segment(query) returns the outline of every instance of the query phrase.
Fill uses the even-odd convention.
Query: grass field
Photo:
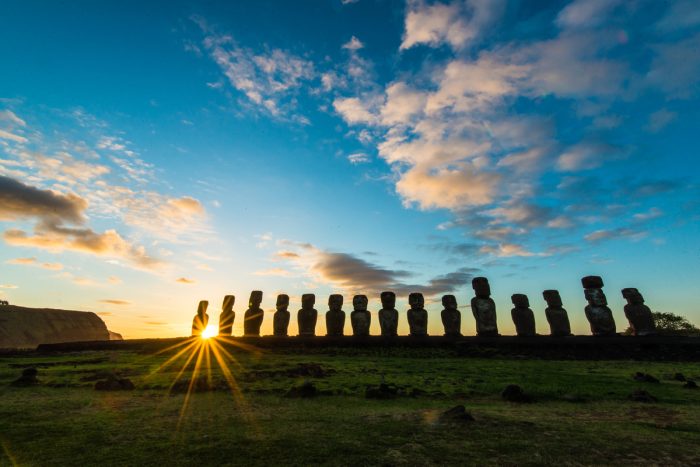
[[[212,352],[193,353],[192,349],[173,359],[178,349],[154,355],[122,351],[87,352],[51,355],[30,354],[0,357],[0,465],[208,465],[223,464],[280,465],[623,464],[644,463],[688,465],[700,463],[700,390],[685,389],[682,382],[672,380],[675,372],[700,381],[700,363],[609,361],[549,361],[508,358],[481,359],[458,357],[447,350],[405,349],[326,349],[303,354],[230,349],[230,355],[218,352],[227,370],[223,370]],[[130,391],[94,391],[95,382],[110,374],[129,378],[137,388]],[[507,384],[518,384],[535,400],[531,403],[506,403],[499,394]],[[39,385],[15,388],[10,384],[26,366],[38,368]],[[397,393],[393,399],[366,399],[366,387],[379,385],[383,381]],[[306,382],[312,382],[319,391],[315,398],[289,398],[286,393]],[[475,421],[450,420],[440,415],[454,405],[465,405]],[[653,403],[632,402],[627,396],[641,388],[659,399]],[[658,377],[659,383],[639,383],[631,377],[637,370]],[[200,376],[187,392],[198,360]]]

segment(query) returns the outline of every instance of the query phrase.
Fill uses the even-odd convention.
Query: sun
[[[201,338],[204,339],[208,339],[217,335],[217,329],[215,325],[209,325],[202,331]]]

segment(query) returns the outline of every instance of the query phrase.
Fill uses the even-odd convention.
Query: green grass
[[[217,364],[211,363],[210,377],[217,390],[194,393],[185,408],[185,394],[167,391],[184,365],[184,356],[168,368],[158,370],[169,355],[145,355],[129,352],[88,352],[51,356],[30,354],[0,359],[0,465],[208,465],[225,464],[282,465],[609,464],[651,463],[688,465],[700,463],[700,390],[693,391],[670,379],[677,371],[700,381],[699,363],[608,361],[549,361],[494,358],[460,358],[445,350],[377,350],[328,349],[307,354],[233,351],[239,366],[230,366],[241,392],[234,398]],[[124,392],[94,392],[94,378],[109,371],[126,376],[134,382],[137,390]],[[365,386],[379,384],[383,379],[399,388],[401,396],[390,400],[364,399]],[[514,404],[501,401],[500,391],[513,382],[537,399],[533,404]],[[284,398],[285,391],[310,379],[325,394],[311,399]],[[16,388],[8,384],[20,374],[22,366],[37,366],[41,383],[38,387]],[[284,372],[302,363],[317,363],[330,374],[320,378],[290,377]],[[475,422],[444,422],[439,414],[458,404],[464,404],[474,417]],[[636,389],[645,389],[659,399],[659,403],[634,403],[626,397]],[[630,375],[637,371],[647,372],[662,380],[659,384],[635,382]],[[185,380],[193,374],[191,365],[182,375]],[[413,390],[421,390],[420,397],[406,396]],[[567,402],[574,395],[584,402]]]

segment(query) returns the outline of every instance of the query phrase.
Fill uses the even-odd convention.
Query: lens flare
[[[204,339],[208,339],[217,335],[218,333],[217,327],[213,325],[209,325],[202,331],[201,338]]]

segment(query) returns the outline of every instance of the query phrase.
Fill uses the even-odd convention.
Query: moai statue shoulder
[[[456,298],[454,295],[444,295],[442,298],[442,304],[444,309],[441,312],[441,317],[444,330],[444,335],[448,337],[456,337],[461,336],[461,314],[458,309]]]
[[[235,312],[233,311],[233,307],[235,303],[235,295],[225,295],[222,305],[222,311],[219,317],[219,330],[218,332],[219,336],[232,336],[232,329],[235,318]]]
[[[585,308],[585,313],[590,325],[593,336],[612,336],[616,335],[616,325],[611,311],[607,304],[607,299],[602,289],[604,285],[601,276],[587,276],[581,279],[584,290],[584,295],[589,304]]]
[[[407,313],[408,322],[409,324],[410,336],[417,337],[423,337],[427,336],[427,321],[428,319],[427,312],[424,308],[424,298],[422,293],[410,293],[408,299],[410,308]]]
[[[476,296],[471,299],[471,304],[472,312],[476,321],[476,327],[477,335],[481,337],[498,336],[498,332],[495,302],[490,298],[491,292],[489,283],[487,278],[483,277],[475,277],[472,281],[472,286]]]
[[[297,317],[300,336],[315,336],[315,331],[318,315],[317,309],[314,309],[315,301],[315,294],[302,294],[302,306],[298,313]]]
[[[368,299],[366,295],[355,295],[353,298],[353,310],[351,313],[351,323],[353,331],[353,336],[358,336],[360,337],[369,336],[371,320],[371,315],[368,309]]]
[[[545,290],[543,293],[543,297],[547,303],[547,307],[545,311],[546,317],[550,327],[550,335],[558,337],[572,336],[568,315],[567,312],[563,307],[561,296],[557,290]]]
[[[397,336],[397,331],[399,314],[395,307],[396,305],[396,296],[394,292],[389,291],[385,291],[380,294],[382,308],[378,313],[381,331],[381,335],[384,337],[392,337]]]
[[[341,336],[343,335],[346,316],[345,313],[342,309],[343,301],[343,296],[339,294],[333,294],[329,296],[328,303],[329,309],[326,315],[326,320],[327,336]]]
[[[260,306],[263,298],[263,294],[262,291],[252,291],[249,300],[249,306],[244,315],[244,336],[260,336],[260,330],[264,317],[264,313]]]
[[[285,294],[278,294],[276,301],[276,311],[273,317],[273,332],[274,336],[284,337],[288,336],[288,327],[290,320],[290,314],[288,310],[289,302],[289,296]]]
[[[514,307],[511,311],[511,315],[516,328],[516,332],[518,336],[525,337],[535,336],[536,334],[534,314],[530,307],[529,300],[526,294],[512,294],[511,299]]]
[[[628,301],[624,307],[624,311],[634,336],[648,336],[657,334],[656,328],[652,313],[649,307],[645,305],[643,295],[635,288],[626,288],[622,290],[622,296]]]
[[[208,307],[208,301],[203,300],[199,302],[197,312],[193,320],[192,327],[192,336],[201,336],[208,324],[209,317],[206,312]]]

